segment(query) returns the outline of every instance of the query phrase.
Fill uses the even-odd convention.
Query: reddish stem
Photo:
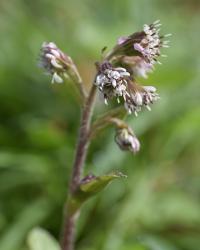
[[[84,165],[85,160],[89,143],[89,134],[91,122],[91,118],[96,94],[96,86],[93,85],[90,91],[90,93],[87,99],[86,100],[83,108],[81,121],[79,133],[78,141],[76,149],[75,158],[72,171],[72,175],[69,187],[70,196],[74,193],[80,182]],[[64,219],[64,225],[62,243],[62,250],[74,250],[75,230],[75,224],[78,216],[77,215],[77,211],[73,213],[66,213],[66,215]]]

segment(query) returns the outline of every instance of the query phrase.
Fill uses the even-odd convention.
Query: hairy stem
[[[74,249],[75,233],[75,224],[76,220],[75,215],[70,215],[69,217],[67,214],[64,223],[64,229],[62,243],[62,250],[72,250]]]
[[[76,190],[80,182],[84,165],[85,160],[89,143],[89,134],[91,122],[91,118],[96,94],[96,87],[93,85],[90,91],[89,95],[86,100],[82,111],[82,115],[79,133],[78,141],[75,156],[75,158],[72,171],[72,175],[69,187],[69,195],[73,195],[73,194]],[[75,224],[78,216],[76,215],[80,212],[78,211],[71,212],[67,211],[67,212],[64,219],[64,225],[62,243],[62,250],[74,250],[75,228]]]

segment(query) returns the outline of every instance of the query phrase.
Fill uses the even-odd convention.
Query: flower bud
[[[90,174],[81,179],[80,184],[85,184],[90,182],[91,181],[96,179],[98,177],[94,176],[96,175]]]
[[[119,146],[121,150],[126,150],[130,151],[134,153],[137,153],[139,151],[140,147],[140,143],[136,136],[134,134],[131,128],[129,127],[126,127],[122,128],[117,128],[116,131],[115,140],[118,145]]]
[[[67,72],[69,68],[73,65],[73,62],[70,57],[65,54],[57,47],[55,43],[51,42],[47,43],[48,42],[44,42],[41,49],[40,62],[40,66],[44,68],[46,71],[48,73],[52,75],[52,83],[62,83],[64,80],[64,78],[67,78]]]

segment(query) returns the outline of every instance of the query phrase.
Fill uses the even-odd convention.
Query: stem
[[[73,250],[74,248],[75,232],[75,224],[76,220],[75,215],[70,215],[72,216],[66,216],[64,223],[64,233],[62,241],[62,250]]]
[[[91,122],[91,118],[96,94],[96,87],[94,84],[91,88],[89,95],[86,100],[83,108],[81,121],[79,134],[77,147],[76,149],[75,158],[73,166],[72,175],[69,187],[69,191],[70,195],[73,195],[80,182],[86,156],[89,143],[89,134]],[[64,222],[64,226],[62,244],[62,250],[74,250],[75,229],[75,225],[77,217],[78,211],[70,212],[70,214],[68,210],[68,212],[65,217]]]
[[[70,75],[71,77],[71,78],[77,87],[78,90],[80,91],[81,97],[83,100],[84,101],[86,99],[87,95],[83,82],[78,70],[74,64],[73,69]]]
[[[73,167],[73,171],[70,186],[70,192],[73,193],[76,189],[80,181],[80,179],[82,172],[85,159],[89,142],[89,135],[91,119],[92,112],[93,110],[94,102],[96,94],[96,87],[93,85],[90,91],[90,93],[86,101],[83,109],[81,122],[79,135],[77,147],[76,152],[75,159]]]
[[[124,120],[126,113],[126,112],[124,108],[122,107],[118,107],[113,109],[98,117],[97,117],[96,121],[92,124],[90,132],[90,138],[92,139],[97,136],[100,131],[106,127],[112,124],[117,120],[116,119],[119,121],[120,119],[121,123],[123,118]],[[117,123],[115,122],[115,124]]]

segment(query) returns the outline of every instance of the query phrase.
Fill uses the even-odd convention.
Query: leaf
[[[126,176],[119,172],[115,172],[107,175],[97,176],[99,177],[92,176],[94,177],[90,180],[88,182],[86,178],[84,178],[83,182],[80,186],[80,191],[84,193],[87,197],[88,194],[89,196],[94,195],[99,192],[103,190],[111,181],[117,178],[123,177],[127,177]]]
[[[97,176],[92,175],[92,174],[87,176],[81,180],[81,185],[80,183],[79,187],[73,196],[69,198],[68,203],[68,208],[71,213],[72,213],[76,212],[81,205],[88,199],[95,195],[101,191],[111,182],[116,179],[123,177],[128,177],[120,172],[113,172],[107,175]]]
[[[14,222],[10,224],[8,228],[5,232],[1,237],[0,242],[0,249],[7,250],[11,250],[20,249],[26,236],[28,231],[33,227],[34,227],[42,222],[51,212],[53,208],[52,205],[51,201],[45,198],[41,197],[26,206],[20,213],[20,214],[15,216],[15,218]]]
[[[30,250],[46,250],[44,249],[53,250],[60,250],[60,247],[57,241],[45,230],[41,228],[35,228],[31,230],[28,236],[27,241],[28,245]]]

